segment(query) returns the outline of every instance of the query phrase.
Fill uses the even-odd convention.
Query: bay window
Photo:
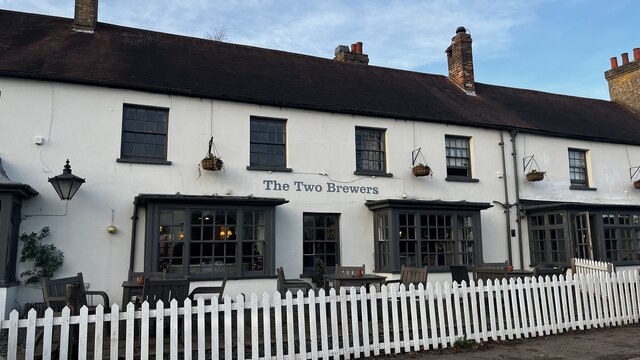
[[[481,260],[480,210],[488,208],[489,204],[479,203],[409,200],[382,200],[367,202],[367,206],[374,212],[374,221],[376,249],[376,271],[398,272],[402,266],[427,266],[432,270],[446,270],[449,265],[459,265],[472,266]]]
[[[147,205],[147,231],[145,251],[145,270],[186,274],[195,279],[220,278],[225,274],[237,277],[274,275],[275,266],[275,206],[287,201],[283,199],[260,198],[208,197],[190,197],[178,196],[173,198],[166,196],[149,201],[146,195],[141,195],[135,199],[142,199]]]

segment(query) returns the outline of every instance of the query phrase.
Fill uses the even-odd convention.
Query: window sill
[[[452,182],[459,182],[478,183],[479,181],[479,179],[472,178],[459,176],[449,176],[445,178],[445,181]]]
[[[353,172],[355,173],[353,174],[363,176],[382,177],[393,177],[393,174],[391,173],[380,172],[370,171],[357,170]]]
[[[292,172],[292,168],[281,167],[261,166],[247,166],[246,168],[247,170],[256,171],[261,171],[280,172]]]
[[[158,165],[171,165],[172,163],[171,161],[155,159],[128,159],[118,158],[117,157],[116,162],[121,163],[143,164]]]
[[[580,185],[571,185],[570,188],[570,190],[575,190],[592,191],[596,191],[597,189],[598,188],[593,188],[588,186]]]

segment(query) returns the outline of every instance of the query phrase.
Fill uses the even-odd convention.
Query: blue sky
[[[531,89],[578,96],[609,99],[608,88],[603,73],[610,68],[610,57],[628,52],[632,61],[632,49],[640,46],[640,30],[637,24],[640,4],[638,0],[601,1],[593,0],[400,0],[396,1],[356,0],[224,0],[99,0],[99,21],[121,25],[197,37],[223,29],[229,42],[294,52],[332,59],[335,46],[361,41],[372,65],[439,74],[447,74],[445,51],[458,26],[465,26],[472,34],[476,82]],[[0,0],[0,8],[35,13],[72,17],[74,0]]]

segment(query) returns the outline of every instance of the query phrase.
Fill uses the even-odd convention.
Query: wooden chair
[[[364,275],[365,271],[365,266],[364,264],[361,266],[342,266],[338,265],[336,268],[336,274],[350,275],[355,276],[356,272],[360,270]]]
[[[142,301],[147,301],[151,308],[155,308],[157,301],[162,300],[165,307],[169,304],[172,299],[176,299],[181,304],[189,296],[189,288],[190,278],[183,278],[181,279],[146,279],[143,288]]]
[[[462,265],[450,265],[450,271],[452,278],[452,282],[457,282],[460,286],[464,281],[468,285],[470,285],[468,270],[466,266]]]
[[[74,315],[78,315],[80,306],[87,306],[91,312],[95,309],[96,305],[93,305],[93,301],[87,301],[87,297],[100,296],[106,313],[110,307],[109,297],[105,291],[89,291],[85,289],[82,273],[79,273],[75,276],[56,279],[44,279],[42,285],[44,300],[49,307],[56,311],[61,311],[63,307],[70,303],[74,303],[79,306],[74,310]],[[70,299],[67,295],[67,286],[76,287],[75,291],[69,293],[74,294],[74,298]]]
[[[426,267],[408,267],[403,265],[401,269],[400,279],[388,280],[386,283],[387,285],[396,283],[397,284],[404,284],[406,289],[408,289],[410,284],[414,284],[416,286],[421,283],[426,286],[428,272]]]
[[[129,271],[128,281],[136,281],[139,276],[143,276],[146,279],[165,279],[166,277],[166,272],[162,271],[163,272],[135,272]]]
[[[536,278],[540,276],[547,276],[551,277],[554,275],[558,276],[562,275],[566,275],[566,272],[569,266],[558,266],[554,264],[546,263],[539,263],[534,268],[534,275]]]
[[[489,279],[493,282],[497,280],[501,280],[508,277],[508,274],[506,262],[504,263],[487,263],[480,267],[475,267],[473,273],[474,271],[474,279],[476,283],[482,279],[484,285]],[[495,264],[496,265],[501,265],[499,266],[490,266]],[[488,264],[489,266],[484,266]]]
[[[220,286],[215,286],[197,287],[193,289],[189,295],[190,300],[196,300],[195,297],[197,295],[213,295],[211,296],[217,295],[220,300],[223,296],[224,290],[227,280],[227,274],[225,271],[223,280]],[[209,298],[211,297],[206,297]]]
[[[313,285],[303,280],[299,279],[286,279],[284,273],[283,268],[279,267],[277,270],[277,291],[283,296],[287,291],[291,291],[293,293],[297,292],[297,290],[302,290],[306,296],[308,291],[314,289]]]

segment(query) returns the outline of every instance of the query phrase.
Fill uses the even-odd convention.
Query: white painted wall
[[[120,302],[122,281],[126,279],[129,260],[133,198],[140,193],[253,196],[286,198],[290,203],[276,207],[276,266],[283,266],[288,277],[297,277],[302,271],[302,216],[304,212],[323,212],[340,213],[340,249],[343,264],[364,264],[371,269],[375,266],[372,216],[364,201],[392,198],[480,202],[505,201],[503,181],[496,173],[502,171],[500,133],[494,130],[298,110],[76,85],[0,78],[0,157],[9,176],[14,180],[32,185],[41,195],[24,202],[22,231],[36,231],[45,226],[51,227],[51,241],[65,253],[65,263],[58,275],[63,276],[82,271],[92,289],[106,290],[113,301]],[[521,166],[523,154],[533,154],[549,178],[539,183],[526,183],[519,168],[521,198],[638,204],[640,195],[630,187],[626,151],[634,162],[640,159],[639,147],[577,141],[528,135],[518,137],[518,162]],[[168,155],[171,166],[119,163],[123,103],[169,108]],[[288,163],[293,173],[274,173],[246,170],[249,160],[249,118],[253,115],[287,119]],[[387,129],[388,169],[395,176],[374,178],[355,175],[355,126],[368,126]],[[444,134],[472,136],[474,176],[479,183],[446,182]],[[484,261],[503,261],[508,258],[505,214],[499,206],[481,212]],[[597,192],[569,191],[567,145],[592,150],[593,179]],[[59,174],[68,157],[74,173],[87,180],[66,208],[46,179]],[[373,195],[294,191],[293,181],[322,185],[325,190],[328,182],[377,187],[380,194]],[[225,163],[225,171],[198,173],[198,163],[205,154],[211,134]],[[228,282],[228,293],[275,291],[275,279]],[[434,173],[433,178],[416,178],[411,175],[411,150],[422,146],[422,151]],[[145,214],[141,210],[137,236],[135,268],[142,270]],[[505,134],[510,203],[515,201],[510,142]],[[17,295],[21,302],[40,296],[39,290],[20,287]],[[265,190],[264,179],[292,185],[289,191]],[[113,217],[119,232],[110,236],[106,231]],[[34,145],[34,136],[44,136],[44,145]],[[513,259],[517,261],[517,241],[514,237]],[[525,230],[525,264],[529,259]],[[433,277],[445,279],[449,275],[441,274]],[[510,226],[515,229],[515,215]]]

